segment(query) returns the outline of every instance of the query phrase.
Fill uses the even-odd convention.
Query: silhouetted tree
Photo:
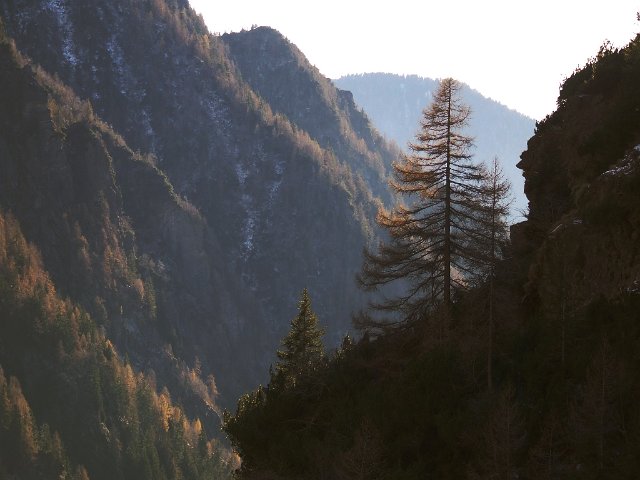
[[[480,272],[473,267],[481,261],[482,253],[478,247],[478,225],[482,212],[483,174],[480,168],[472,163],[469,151],[473,139],[463,134],[470,111],[459,99],[461,84],[450,78],[442,80],[430,106],[425,109],[420,131],[416,137],[416,143],[410,145],[411,154],[403,156],[393,165],[395,180],[390,183],[395,192],[406,199],[407,203],[398,203],[392,211],[380,210],[377,222],[389,232],[390,241],[380,243],[377,254],[366,249],[364,266],[358,280],[365,289],[376,289],[382,285],[401,279],[408,283],[407,293],[375,305],[380,310],[401,311],[407,319],[421,318],[436,305],[442,304],[445,321],[442,327],[447,327],[453,289],[466,286],[468,279]]]
[[[324,356],[324,347],[322,342],[323,330],[319,327],[317,316],[312,310],[310,298],[306,287],[301,294],[298,314],[291,322],[291,329],[282,341],[282,350],[277,351],[278,362],[271,382],[274,387],[295,385],[300,378],[312,371]]]
[[[487,281],[489,289],[488,347],[487,362],[487,375],[488,389],[492,391],[493,342],[495,319],[495,276],[497,264],[501,257],[501,253],[508,238],[508,229],[507,216],[509,212],[509,201],[510,183],[505,178],[496,156],[490,165],[484,181],[484,214],[481,222],[484,232],[478,240],[487,246],[485,254]]]

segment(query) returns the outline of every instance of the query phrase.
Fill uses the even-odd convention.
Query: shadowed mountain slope
[[[350,313],[366,302],[352,279],[360,267],[362,247],[371,240],[377,199],[371,188],[383,175],[382,150],[375,150],[375,133],[362,127],[362,140],[356,134],[334,137],[342,129],[323,116],[336,148],[293,123],[243,81],[220,38],[209,34],[200,18],[183,2],[159,0],[135,1],[18,0],[0,5],[7,31],[26,54],[72,88],[79,97],[90,101],[94,111],[120,133],[131,150],[150,153],[149,169],[166,176],[186,210],[199,212],[180,220],[165,216],[139,166],[120,180],[130,193],[121,197],[127,215],[121,218],[110,208],[114,223],[131,223],[151,268],[161,280],[166,271],[171,274],[158,304],[158,335],[190,369],[198,364],[204,377],[214,374],[224,401],[232,402],[238,394],[261,379],[285,330],[300,288],[309,287],[321,320],[328,330],[327,343],[335,346],[350,327]],[[44,248],[44,263],[64,289],[97,316],[102,309],[93,300],[97,294],[84,282],[74,280],[74,270],[58,271]],[[138,321],[131,318],[118,344],[125,352],[146,338],[138,330]],[[118,304],[106,302],[104,318],[123,316]],[[364,123],[347,100],[339,100],[340,110]],[[288,89],[309,88],[307,84],[292,83]],[[342,149],[354,158],[342,158],[337,150]],[[175,261],[163,260],[169,249]],[[352,133],[358,129],[346,122]]]

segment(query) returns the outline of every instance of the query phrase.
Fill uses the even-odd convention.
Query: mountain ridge
[[[371,191],[376,195],[389,201],[388,179],[390,166],[400,153],[385,141],[356,106],[351,93],[343,90],[335,89],[330,80],[322,75],[316,67],[312,66],[300,51],[280,33],[269,27],[257,27],[250,30],[226,34],[221,37],[243,77],[259,95],[266,99],[275,111],[281,112],[318,142],[320,146],[335,152],[337,157],[345,160],[365,178]],[[291,92],[291,84],[298,86]]]

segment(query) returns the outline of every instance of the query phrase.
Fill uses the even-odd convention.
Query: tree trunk
[[[446,165],[445,188],[445,216],[444,261],[444,289],[443,294],[445,321],[445,331],[448,331],[451,320],[450,316],[451,296],[451,95],[452,93],[450,89],[448,93],[447,116],[447,148]]]

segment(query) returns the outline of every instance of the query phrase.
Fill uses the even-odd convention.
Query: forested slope
[[[2,410],[0,424],[0,470],[11,478],[129,478],[224,477],[228,474],[222,448],[212,440],[218,425],[215,401],[215,383],[207,386],[199,375],[173,356],[161,341],[157,309],[164,304],[164,282],[180,276],[180,268],[165,273],[147,259],[152,252],[137,236],[151,235],[155,242],[171,243],[178,225],[202,233],[206,229],[197,211],[174,193],[170,184],[148,159],[133,153],[119,136],[97,118],[88,103],[79,101],[70,90],[23,57],[0,30],[0,98],[4,107],[0,114],[0,348]],[[147,210],[146,218],[164,219],[151,227],[136,215],[134,204],[139,187],[131,184],[139,179],[154,196],[154,207]],[[181,255],[198,255],[193,243],[183,252],[186,239],[180,239],[164,250],[162,260],[172,266]],[[191,411],[189,417],[174,403],[176,399]],[[117,350],[113,342],[123,345],[128,351]],[[81,305],[90,305],[96,319]]]

